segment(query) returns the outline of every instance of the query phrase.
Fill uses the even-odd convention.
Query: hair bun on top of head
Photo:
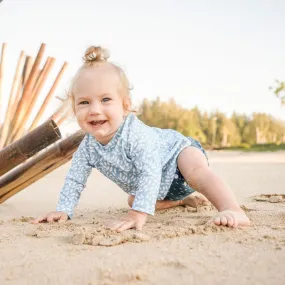
[[[83,59],[85,63],[91,63],[96,62],[107,61],[110,55],[108,50],[103,48],[99,46],[90,46],[86,51],[84,56]]]

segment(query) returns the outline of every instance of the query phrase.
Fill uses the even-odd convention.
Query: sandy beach
[[[122,234],[116,234],[105,227],[106,222],[125,214],[128,210],[126,194],[110,181],[94,170],[89,179],[73,219],[63,224],[58,223],[34,225],[30,222],[37,216],[54,210],[69,164],[64,165],[0,205],[0,285],[35,284],[79,284],[83,285],[146,284],[197,284],[201,285],[226,284],[264,284],[285,285],[284,267],[285,257],[285,152],[265,153],[209,152],[210,168],[227,181],[236,195],[240,204],[251,219],[252,226],[248,228],[229,229],[225,227],[208,226],[204,225],[216,210],[210,207],[193,208],[189,207],[180,207],[159,212],[154,217],[150,217],[142,232],[128,231]]]

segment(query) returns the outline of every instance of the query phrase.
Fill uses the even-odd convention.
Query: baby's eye
[[[80,105],[81,103],[82,105],[89,104],[89,102],[87,101],[82,101],[78,104]]]
[[[110,98],[106,97],[102,99],[102,102],[107,102],[111,100]]]

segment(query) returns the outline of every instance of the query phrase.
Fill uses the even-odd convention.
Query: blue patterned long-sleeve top
[[[191,145],[191,141],[177,131],[166,129],[161,129],[147,126],[134,115],[131,113],[125,119],[114,136],[108,144],[104,145],[100,144],[91,134],[86,134],[74,155],[62,189],[56,210],[65,212],[71,219],[75,207],[78,203],[81,193],[85,187],[87,179],[91,172],[92,168],[95,168],[114,182],[128,194],[136,196],[131,209],[153,215],[155,210],[155,205],[157,200],[163,200],[167,194],[174,178],[177,167],[177,158],[182,149]]]

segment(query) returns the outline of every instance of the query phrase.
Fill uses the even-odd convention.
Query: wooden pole
[[[31,126],[29,130],[30,131],[34,129],[38,124],[43,114],[55,91],[62,77],[62,76],[68,65],[69,64],[65,62],[60,71],[54,83],[45,99],[45,100],[42,105]]]
[[[23,93],[18,105],[13,122],[12,123],[12,127],[9,138],[13,137],[17,131],[25,115],[25,111],[27,110],[27,106],[28,106],[30,102],[29,98],[32,91],[34,87],[36,80],[37,79],[35,75],[36,75],[39,68],[39,66],[43,57],[44,52],[46,45],[42,44],[38,53],[35,61],[33,66],[26,84],[24,87]]]
[[[54,64],[55,60],[54,58],[48,58],[42,72],[41,73],[36,85],[33,91],[30,96],[30,103],[27,107],[26,114],[23,118],[21,124],[15,134],[13,138],[13,142],[14,141],[18,139],[24,134],[25,130],[25,125],[29,118],[33,110],[33,108],[44,85],[52,68]]]
[[[25,85],[27,81],[31,71],[33,64],[33,58],[27,55],[23,71],[22,78],[22,84],[19,85],[17,91],[15,100],[13,105],[12,106],[11,114],[15,114],[22,96],[23,88]],[[10,144],[12,140],[13,122],[13,120],[10,124],[9,129],[9,135],[8,135],[4,144],[4,147]]]
[[[0,63],[0,116],[3,112],[2,99],[2,92],[4,77],[4,71],[6,52],[7,44],[5,43],[2,44],[2,49]],[[1,116],[0,118],[0,127],[1,125]]]
[[[9,172],[7,174],[0,178],[0,203],[2,203],[25,188],[67,162],[71,159],[73,154],[76,150],[81,142],[85,134],[82,130],[81,130],[67,138],[57,143],[53,146],[45,151],[34,157],[20,166]]]
[[[13,106],[12,104],[11,113],[14,114],[15,114],[22,96],[23,87],[24,87],[30,74],[33,64],[33,59],[31,56],[27,56],[23,71],[22,78],[22,84],[19,84],[14,102]],[[11,141],[11,136],[8,136],[6,139],[4,146],[7,146]],[[10,128],[12,126],[9,126],[9,130]]]
[[[0,136],[0,149],[4,147],[5,142],[8,135],[9,127],[10,121],[11,123],[12,113],[12,107],[15,101],[15,96],[19,85],[21,85],[21,76],[22,70],[24,65],[25,55],[24,51],[22,51],[19,58],[14,78],[12,86],[10,95],[7,109],[5,118]]]
[[[25,136],[21,139],[10,145],[0,151],[0,175],[4,174],[27,159],[48,146],[61,138],[61,134],[57,126],[53,120],[49,120]]]
[[[21,100],[23,92],[23,88],[27,82],[28,79],[31,72],[31,70],[33,66],[33,59],[31,56],[27,56],[23,70],[21,81],[22,81],[21,84],[19,84],[14,102],[11,108],[11,114],[15,114]],[[13,119],[11,123],[10,121],[9,129],[9,133],[4,144],[4,148],[5,147],[10,144],[12,140],[12,136],[11,136],[13,129]]]
[[[24,67],[22,77],[23,75],[23,80],[22,85],[25,85],[29,77],[33,64],[33,58],[31,56],[27,56],[26,59]]]

